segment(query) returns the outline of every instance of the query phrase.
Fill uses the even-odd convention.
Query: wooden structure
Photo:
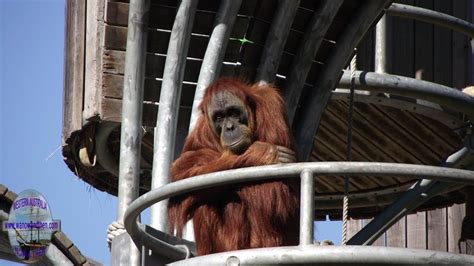
[[[445,85],[454,88],[461,89],[472,83],[474,78],[472,65],[473,61],[469,38],[459,33],[440,27],[426,23],[403,18],[387,16],[388,32],[388,48],[386,52],[388,61],[388,72],[399,75],[421,79]],[[457,244],[461,234],[462,222],[466,214],[465,204],[456,204],[451,207],[442,208],[426,211],[421,211],[407,216],[391,227],[374,245],[428,249],[453,252],[458,252],[461,246],[461,253],[466,253],[465,243]],[[396,1],[405,4],[414,5],[448,14],[467,21],[473,21],[472,1]],[[374,72],[374,31],[370,31],[359,46],[359,57],[358,68]],[[414,139],[422,133],[424,121],[417,121],[416,124],[404,128],[403,133],[397,133],[398,140],[412,130],[408,137]],[[353,220],[349,223],[350,235],[354,234],[371,220]],[[397,121],[406,120],[401,117],[394,117]],[[430,145],[434,153],[438,149]],[[441,137],[446,141],[451,138]],[[436,137],[424,136],[432,139]]]
[[[346,121],[348,104],[346,92],[336,90],[327,106],[317,106],[311,101],[315,84],[331,89],[335,87],[353,52],[352,48],[358,45],[358,69],[373,70],[374,43],[373,25],[391,1],[321,1],[301,0],[295,10],[296,14],[290,26],[283,51],[272,64],[276,65],[276,71],[269,81],[275,83],[287,100],[292,125],[299,146],[312,148],[304,157],[313,161],[345,160],[347,126]],[[121,107],[128,15],[128,1],[98,0],[84,2],[67,0],[67,10],[63,152],[66,163],[77,175],[97,189],[117,195],[118,153],[120,135]],[[356,96],[353,126],[353,160],[439,165],[462,145],[468,123],[460,113],[444,109],[425,101],[391,95],[361,93]],[[416,77],[458,88],[472,83],[472,62],[468,39],[448,30],[409,20],[395,18],[390,20],[391,31],[388,54],[391,61],[390,73]],[[221,75],[236,76],[254,83],[264,76],[260,69],[265,61],[277,12],[275,0],[242,1],[226,50]],[[169,39],[177,7],[177,0],[152,1],[148,34],[143,121],[141,194],[149,190],[153,152],[153,127],[156,121],[160,90]],[[176,146],[177,155],[187,133],[197,80],[220,1],[199,1],[187,57],[181,96]],[[415,181],[393,176],[381,179],[369,176],[351,180],[350,189],[351,194],[370,195],[352,203],[349,216],[356,218],[372,217],[408,188]],[[332,219],[341,219],[341,196],[344,190],[343,177],[320,177],[316,182],[316,219],[325,219],[327,214]],[[444,209],[428,212],[424,216],[450,231],[450,242],[454,243],[463,214],[462,207],[457,205],[449,210]],[[471,2],[467,1],[415,1],[420,5],[438,9],[470,21]],[[452,191],[447,194],[435,197],[418,209],[425,210],[463,203],[466,197],[459,191]],[[306,126],[318,126],[312,122],[322,115],[316,135]],[[438,223],[439,220],[447,221],[450,214],[454,223]],[[432,222],[425,231],[436,230]],[[448,251],[455,251],[449,243]],[[439,248],[425,244],[426,248]],[[399,222],[398,227],[406,225]]]
[[[79,249],[67,236],[64,232],[56,231],[52,237],[50,245],[46,254],[41,260],[37,262],[37,265],[101,265],[90,258],[87,257],[82,254]],[[17,196],[17,194],[1,184],[0,185],[0,222],[7,221],[11,206]],[[2,230],[0,233],[0,259],[21,263],[22,261],[14,254],[9,242],[8,232]]]

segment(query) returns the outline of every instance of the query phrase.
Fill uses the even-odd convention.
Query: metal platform
[[[263,249],[245,250],[221,253],[182,260],[168,265],[276,265],[281,264],[304,265],[312,265],[316,264],[327,265],[432,265],[439,265],[443,264],[460,265],[470,265],[474,263],[474,256],[464,255],[435,251],[399,248],[379,247],[343,246],[321,246],[307,245],[309,246],[269,248]]]

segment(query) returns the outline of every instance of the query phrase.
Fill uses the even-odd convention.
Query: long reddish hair
[[[207,88],[202,101],[199,107],[201,114],[198,120],[195,128],[188,137],[183,148],[183,152],[205,148],[209,148],[219,152],[223,150],[218,138],[214,133],[211,127],[213,121],[209,121],[208,107],[212,99],[212,96],[221,91],[225,91],[229,92],[242,100],[247,109],[249,116],[250,127],[254,133],[255,140],[265,142],[276,145],[292,148],[292,142],[285,115],[285,110],[283,100],[278,91],[275,87],[268,85],[251,85],[244,83],[238,79],[225,77],[219,79],[213,83]]]

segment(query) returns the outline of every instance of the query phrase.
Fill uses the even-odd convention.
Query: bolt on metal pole
[[[145,70],[146,45],[147,41],[147,24],[149,8],[149,0],[131,0],[130,3],[125,62],[124,85],[123,90],[120,153],[119,178],[117,220],[123,222],[125,212],[128,206],[138,197],[140,172],[141,147],[142,129],[142,112],[143,94]],[[127,241],[114,245],[117,241],[114,240],[112,246],[112,257],[114,262],[123,265],[140,265],[141,261],[141,255],[139,250],[129,236]]]
[[[313,174],[310,170],[306,169],[301,172],[301,188],[300,211],[300,245],[311,245],[313,242],[313,237],[314,207],[314,179]]]

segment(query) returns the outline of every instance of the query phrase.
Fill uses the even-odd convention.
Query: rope
[[[356,61],[357,61],[356,53],[355,53],[351,60],[350,64],[351,78],[351,82],[349,100],[349,106],[347,122],[348,129],[347,136],[347,146],[346,155],[347,161],[352,161],[352,133],[353,111],[354,96],[355,84]],[[349,192],[349,181],[348,176],[344,176],[344,186],[343,209],[343,218],[342,239],[342,243],[344,246],[347,242],[347,226],[349,218],[348,214],[349,206],[349,200],[348,196]]]

